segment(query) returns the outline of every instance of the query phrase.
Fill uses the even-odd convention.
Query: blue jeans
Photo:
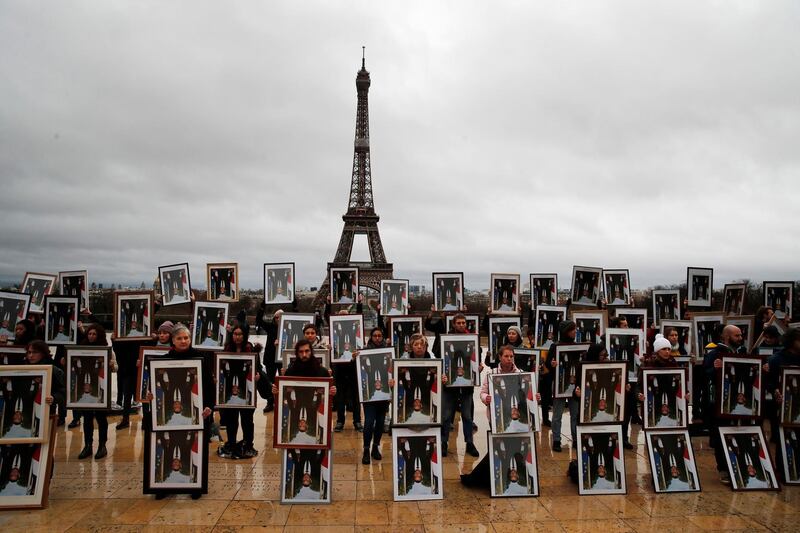
[[[577,423],[579,416],[580,403],[578,398],[570,397],[572,398],[555,398],[553,401],[553,411],[551,427],[553,443],[561,443],[561,435],[562,417],[565,405],[568,403],[570,418],[571,434],[573,442],[576,442],[577,428]]]
[[[450,430],[450,425],[453,421],[455,416],[455,409],[459,399],[461,403],[461,422],[465,443],[473,443],[473,437],[472,427],[473,423],[472,417],[473,407],[473,387],[459,387],[449,388],[445,387],[443,393],[443,404],[442,443],[447,444]]]
[[[367,402],[362,404],[364,412],[363,447],[368,448],[372,442],[373,447],[379,446],[381,437],[383,433],[385,417],[390,402]]]

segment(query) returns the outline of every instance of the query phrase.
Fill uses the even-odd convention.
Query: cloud
[[[21,279],[24,272],[88,268],[93,280],[138,282],[153,279],[159,265],[189,260],[197,283],[207,262],[239,261],[243,286],[259,287],[263,262],[295,261],[300,285],[318,286],[339,242],[350,183],[356,99],[354,81],[364,43],[371,75],[370,124],[374,194],[385,251],[398,276],[429,285],[432,270],[464,270],[468,287],[488,287],[490,272],[557,271],[564,286],[574,264],[630,269],[634,287],[682,281],[688,265],[715,267],[717,285],[732,279],[796,279],[797,190],[800,74],[793,68],[800,9],[796,3],[590,2],[566,5],[534,3],[356,3],[346,8],[325,2],[150,3],[82,2],[59,5],[6,1],[1,25],[0,150],[2,245],[0,279]]]

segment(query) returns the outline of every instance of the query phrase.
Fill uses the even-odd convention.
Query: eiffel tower
[[[373,199],[370,160],[368,103],[368,93],[371,82],[369,73],[365,68],[364,46],[362,48],[362,66],[356,76],[357,100],[357,109],[352,173],[348,209],[343,218],[344,226],[334,260],[328,264],[328,270],[332,267],[359,267],[359,284],[380,291],[380,280],[393,278],[393,265],[386,260],[378,228],[379,217],[375,212]],[[370,254],[370,262],[355,262],[351,260],[353,241],[356,234],[366,235]],[[327,273],[325,279],[321,286],[314,301],[315,308],[324,304],[330,291],[330,281]]]

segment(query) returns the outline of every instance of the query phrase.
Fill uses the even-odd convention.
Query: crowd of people
[[[259,354],[260,364],[256,375],[257,389],[265,401],[264,413],[274,410],[275,376],[333,377],[336,385],[331,388],[337,415],[333,432],[343,431],[348,410],[355,430],[363,433],[363,464],[382,460],[381,437],[391,429],[391,401],[359,403],[355,363],[341,363],[329,370],[313,354],[328,349],[323,327],[333,308],[329,302],[322,314],[323,323],[308,323],[303,329],[303,337],[294,345],[295,360],[284,369],[277,347],[282,309],[271,310],[262,304],[255,318],[255,328],[267,338],[263,346],[250,342],[252,328],[244,311],[229,323],[225,352]],[[122,408],[122,417],[115,427],[119,430],[130,426],[130,415],[135,412],[134,394],[140,346],[164,346],[167,358],[200,358],[203,362],[205,401],[202,412],[207,445],[214,425],[225,427],[225,436],[215,452],[222,458],[251,458],[257,455],[252,407],[230,408],[214,414],[213,395],[213,354],[192,346],[190,327],[164,320],[154,336],[120,342],[112,336],[111,369],[117,373],[117,402]],[[537,371],[542,424],[550,427],[552,452],[562,452],[562,422],[564,411],[570,412],[570,440],[575,447],[580,395],[580,384],[570,384],[568,397],[553,398],[554,356],[558,347],[576,343],[577,323],[564,316],[544,350],[534,356],[514,350],[534,347],[532,314],[526,327],[510,326],[506,331],[498,354],[487,352],[480,365],[480,400],[489,407],[491,399],[487,392],[488,373]],[[717,332],[712,343],[687,366],[695,374],[698,397],[694,399],[695,422],[707,428],[722,482],[729,482],[724,450],[717,428],[730,423],[717,417],[711,404],[723,356],[746,353],[741,330],[735,325],[726,325]],[[780,395],[780,369],[800,364],[800,330],[794,328],[776,327],[769,307],[757,311],[755,329],[762,339],[761,348],[772,347],[775,352],[763,361],[767,396],[764,420],[775,443]],[[41,316],[33,316],[16,323],[13,345],[26,347],[26,364],[50,364],[53,368],[51,393],[47,400],[60,425],[66,424],[65,345],[58,345],[52,358],[50,349],[42,339]],[[441,436],[441,455],[447,457],[456,413],[460,413],[461,434],[467,454],[476,458],[481,455],[474,442],[474,387],[443,388]],[[445,322],[452,319],[452,334],[468,333],[466,314],[429,312],[424,322],[425,331],[411,336],[409,358],[441,358],[438,341],[429,346],[428,338],[446,334]],[[74,410],[70,429],[82,424],[84,445],[77,459],[106,458],[109,426],[106,410]],[[683,355],[677,329],[667,328],[661,336],[653,326],[647,329],[647,348],[640,361],[642,368],[671,368],[680,366],[675,357]],[[625,391],[624,448],[632,449],[629,424],[641,424],[640,407],[643,396],[636,383],[628,383]],[[80,324],[78,346],[107,346],[107,335],[101,323]],[[391,335],[388,321],[378,312],[377,326],[370,330],[365,348],[385,348]],[[609,360],[603,337],[588,347],[583,359],[588,362]],[[339,313],[362,313],[362,298]],[[611,317],[609,327],[627,328],[624,318]],[[151,394],[142,399],[143,414],[147,415]],[[142,416],[142,426],[147,426],[149,417]],[[97,447],[94,438],[95,426],[98,432]],[[447,384],[447,376],[441,376],[443,386]],[[237,438],[241,426],[242,440]]]

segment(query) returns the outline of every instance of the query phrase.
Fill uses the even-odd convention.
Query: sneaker
[[[626,441],[624,442],[623,443],[623,447],[628,450],[633,450],[634,448],[634,447],[630,442]]]
[[[217,449],[217,455],[222,458],[231,458],[232,456],[232,452],[230,448],[229,448],[227,444],[220,446]]]
[[[342,422],[337,422],[334,428],[335,433],[336,432],[340,432],[343,431],[344,423]]]
[[[244,458],[252,458],[257,456],[259,452],[255,449],[254,449],[252,445],[245,445],[243,448],[241,456]]]
[[[448,453],[448,446],[446,442],[443,442],[441,448],[441,453],[442,457],[447,457]]]
[[[382,456],[377,446],[373,446],[372,448],[371,457],[377,461],[378,461],[382,460]]]
[[[479,457],[480,453],[474,445],[472,442],[466,444],[466,453],[473,457]]]
[[[722,484],[729,485],[731,484],[731,479],[729,473],[726,471],[720,471],[719,474],[720,481]]]
[[[370,448],[366,447],[363,449],[363,453],[361,461],[363,465],[369,465],[370,463],[370,458],[369,449]]]
[[[76,428],[81,425],[81,419],[79,418],[75,418],[68,424],[67,428],[72,429]]]
[[[552,451],[555,452],[560,452],[562,451],[561,444],[560,442],[554,442],[552,445]]]
[[[354,428],[359,432],[363,432],[364,429],[362,423],[360,422],[354,422]]]

